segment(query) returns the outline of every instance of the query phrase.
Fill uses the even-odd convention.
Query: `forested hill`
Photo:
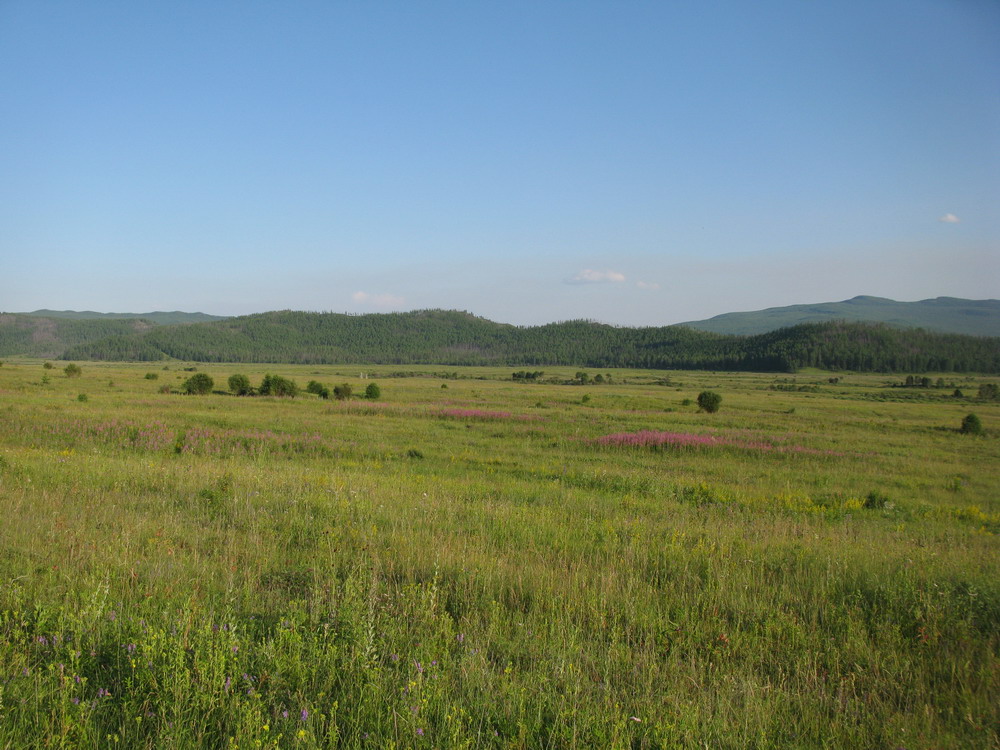
[[[775,371],[793,371],[801,367],[888,372],[960,371],[1000,372],[1000,339],[941,334],[862,323],[807,324],[755,336],[723,336],[679,326],[636,328],[621,328],[583,320],[528,327],[500,324],[462,312],[432,310],[416,312],[358,315],[280,311],[183,326],[161,326],[84,342],[67,349],[62,359],[151,360],[166,358],[206,362],[246,362],[406,364],[625,367]]]
[[[105,340],[112,336],[136,337],[154,326],[152,322],[138,318],[117,318],[83,319],[44,317],[25,314],[0,313],[0,356],[20,355],[43,357],[58,357],[70,346]]]
[[[191,313],[176,311],[158,311],[143,313],[103,313],[91,311],[74,311],[70,310],[60,311],[43,309],[23,314],[34,317],[61,318],[80,320],[140,319],[160,325],[207,322],[225,319],[226,316],[213,315],[199,312]]]
[[[705,320],[687,322],[680,324],[701,330],[724,334],[753,335],[805,323],[841,321],[862,322],[879,322],[901,328],[923,328],[932,331],[980,336],[1000,336],[1000,300],[972,300],[948,297],[940,297],[914,302],[900,302],[885,298],[869,296],[859,296],[845,301],[777,307],[749,312],[730,312]]]

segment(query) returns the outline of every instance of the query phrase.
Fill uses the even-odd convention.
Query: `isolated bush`
[[[80,402],[87,402],[88,398],[87,394],[83,393],[79,393],[77,399]]]
[[[978,392],[978,398],[981,400],[997,400],[1000,396],[1000,386],[994,383],[985,383],[980,385]]]
[[[252,387],[249,379],[246,375],[237,373],[232,375],[228,378],[228,385],[230,392],[238,396],[250,395],[252,391]]]
[[[297,384],[293,381],[280,376],[276,376],[268,374],[264,378],[258,391],[262,395],[271,395],[283,397],[295,397],[299,391]]]
[[[345,400],[350,398],[353,393],[353,387],[349,384],[345,383],[340,385],[335,386],[333,390],[334,395],[337,400]]]
[[[720,395],[711,391],[704,391],[699,394],[697,398],[697,403],[700,409],[708,413],[714,413],[718,411],[722,399]]]
[[[210,393],[214,385],[213,379],[205,373],[197,373],[186,380],[182,386],[185,393],[195,395],[201,395]]]
[[[961,432],[967,434],[979,435],[983,433],[983,428],[979,417],[973,413],[969,413],[962,421],[960,429]]]
[[[145,374],[144,378],[148,380],[155,380],[159,377],[157,373],[149,372]]]
[[[863,507],[867,509],[885,509],[891,505],[889,497],[883,493],[876,491],[871,491],[866,497],[863,503]]]
[[[365,390],[364,397],[370,400],[378,400],[381,396],[381,391],[379,386],[375,383],[369,383]]]
[[[327,390],[322,384],[315,380],[311,380],[307,385],[305,390],[309,393],[321,395],[324,390]]]
[[[51,362],[47,361],[43,363],[43,368],[47,370],[53,369],[55,367],[54,366]]]
[[[66,377],[78,377],[82,375],[82,370],[79,366],[74,363],[71,363],[65,367],[64,370]]]

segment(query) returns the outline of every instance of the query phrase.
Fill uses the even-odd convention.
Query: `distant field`
[[[590,369],[609,383],[568,386],[581,368],[546,368],[539,382],[513,382],[510,368],[199,365],[221,392],[236,372],[259,384],[265,374],[354,388],[351,400],[181,394],[183,365],[83,363],[79,378],[37,360],[7,360],[0,376],[0,747],[698,748],[989,748],[1000,744],[1000,406],[974,398],[986,378],[946,375],[931,388],[889,388],[901,377],[810,372],[798,376]],[[723,396],[719,413],[700,413],[694,400],[706,388]],[[962,435],[957,428],[970,411],[980,416],[986,435]],[[357,397],[371,381],[381,386],[377,402]]]

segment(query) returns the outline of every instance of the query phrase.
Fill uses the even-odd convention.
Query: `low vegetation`
[[[511,368],[450,368],[446,379],[433,367],[196,365],[171,362],[154,383],[144,377],[148,365],[93,363],[72,380],[56,377],[43,386],[41,360],[7,360],[0,373],[0,747],[530,748],[988,748],[1000,744],[1000,475],[1000,402],[970,396],[995,379],[949,373],[952,388],[899,389],[898,378],[807,372],[795,376],[601,369],[603,383],[579,384],[581,368],[546,367],[544,377],[511,379]],[[367,398],[277,397],[285,382],[344,383]],[[201,375],[230,389],[187,398],[182,385]],[[710,416],[695,401],[704,392],[718,393],[726,406]],[[974,408],[982,435],[973,440],[956,429]],[[245,398],[252,382],[272,398]]]

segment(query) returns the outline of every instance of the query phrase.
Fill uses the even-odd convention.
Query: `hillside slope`
[[[833,323],[807,324],[753,336],[725,336],[678,326],[639,328],[622,328],[586,321],[573,321],[534,327],[516,327],[453,311],[428,310],[405,313],[354,315],[284,311],[232,318],[212,323],[157,327],[85,342],[65,350],[63,359],[146,360],[173,358],[186,361],[263,363],[268,362],[545,366],[552,365],[770,371],[793,371],[801,367],[890,372],[971,371],[1000,372],[1000,339],[945,334],[866,323]]]
[[[979,336],[1000,336],[1000,300],[970,300],[946,297],[941,297],[914,302],[898,302],[890,299],[868,296],[859,296],[845,301],[769,308],[757,311],[725,313],[706,320],[687,322],[680,324],[701,330],[724,334],[750,335],[763,333],[804,323],[827,322],[838,320],[853,322],[878,322],[901,328],[923,328],[930,331]]]
[[[199,312],[191,313],[179,311],[158,311],[143,313],[103,313],[91,311],[77,311],[67,310],[61,311],[43,309],[23,314],[34,317],[59,318],[78,320],[142,319],[160,325],[208,322],[226,319],[227,316],[219,316]]]

